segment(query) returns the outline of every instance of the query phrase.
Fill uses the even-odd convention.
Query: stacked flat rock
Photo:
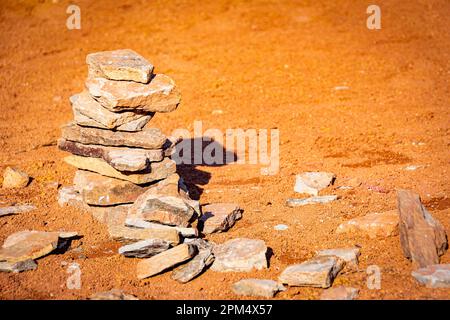
[[[185,187],[180,178],[176,173],[176,164],[170,157],[174,147],[179,141],[171,137],[167,137],[158,129],[147,125],[156,112],[165,113],[174,111],[180,102],[181,95],[173,80],[166,75],[153,73],[153,65],[133,50],[124,50],[108,51],[89,54],[86,59],[88,66],[88,77],[85,83],[85,90],[70,97],[74,120],[62,127],[62,136],[58,141],[59,148],[72,154],[63,160],[77,168],[74,179],[74,186],[64,189],[64,196],[77,200],[77,205],[90,211],[99,220],[109,225],[111,236],[121,239],[132,237],[123,234],[129,210],[134,217],[163,225],[187,227],[194,221],[198,212],[198,203],[190,199]],[[169,230],[164,228],[157,230]]]

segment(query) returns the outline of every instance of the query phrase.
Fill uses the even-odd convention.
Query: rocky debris
[[[0,249],[0,263],[5,261],[11,264],[37,259],[50,253],[58,247],[58,243],[60,239],[66,239],[74,237],[78,234],[77,233],[55,232],[31,231],[26,230],[24,231],[17,232],[7,237]]]
[[[74,123],[69,123],[61,128],[62,130],[62,138],[66,140],[86,144],[122,147],[133,147],[147,149],[161,149],[166,141],[167,139],[158,128],[146,128],[137,132],[132,132],[114,131],[103,129],[80,126]]]
[[[302,193],[310,194],[317,197],[319,191],[327,187],[335,181],[336,175],[332,173],[324,172],[304,172],[304,173],[296,175],[296,181],[294,189],[295,192]]]
[[[182,283],[186,283],[198,276],[200,274],[213,263],[214,259],[214,255],[212,253],[212,247],[200,249],[197,245],[198,254],[192,259],[190,261],[174,270],[172,274],[172,279]]]
[[[291,198],[286,201],[286,205],[290,207],[295,207],[307,205],[312,204],[323,204],[331,202],[337,200],[339,197],[336,195],[326,195],[324,196],[316,196],[307,198],[299,199],[295,198]]]
[[[146,258],[153,256],[169,249],[171,244],[169,241],[158,239],[148,239],[144,240],[120,247],[118,251],[120,255],[121,254],[127,257]]]
[[[128,181],[106,177],[92,172],[81,170],[77,170],[74,179],[74,188],[81,194],[83,201],[90,205],[101,206],[109,206],[119,204],[133,203],[140,195],[146,191],[146,188],[139,186]]]
[[[153,185],[135,201],[129,212],[129,217],[136,218],[157,223],[175,226],[188,227],[192,221],[198,216],[199,207],[198,202],[190,199],[180,183],[178,175],[174,175],[164,180]]]
[[[202,227],[202,232],[205,234],[210,234],[216,232],[222,232],[227,230],[233,226],[236,220],[241,219],[242,215],[242,211],[238,205],[233,203],[216,203],[212,204],[206,205],[202,207],[202,215],[200,219]]]
[[[266,258],[267,247],[264,241],[260,240],[241,238],[236,238],[219,245],[215,245],[213,249],[215,260],[211,268],[212,270],[220,272],[248,272],[254,269],[260,270],[268,267],[267,256]]]
[[[424,285],[429,288],[450,288],[450,264],[437,264],[435,265],[430,265],[424,268],[422,268],[412,272],[412,276],[420,283]]]
[[[183,243],[177,246],[152,257],[141,261],[137,265],[137,277],[140,279],[144,279],[153,276],[173,267],[192,258],[197,252],[197,248],[195,246]]]
[[[319,256],[302,263],[289,266],[283,271],[279,277],[279,281],[290,286],[306,286],[326,288],[330,287],[338,273],[342,270],[345,265],[345,261],[335,256]]]
[[[174,229],[178,232],[185,238],[198,237],[198,230],[195,228],[187,228],[175,226],[170,226],[157,223],[154,223],[150,222],[137,218],[127,218],[125,221],[125,225],[129,227],[139,228],[146,229],[163,229],[167,230]]]
[[[0,210],[0,217],[8,215],[14,215],[16,214],[28,212],[36,209],[36,207],[32,205],[14,205],[16,206],[1,207]]]
[[[237,282],[233,284],[232,288],[233,292],[239,295],[250,296],[259,296],[268,298],[272,298],[280,291],[284,291],[287,289],[283,285],[276,282],[272,280],[252,279],[245,279]]]
[[[139,300],[136,296],[124,293],[122,290],[117,289],[113,289],[109,291],[96,293],[89,298],[91,300]]]
[[[129,181],[135,184],[145,184],[159,180],[164,179],[176,171],[176,163],[172,160],[168,158],[164,158],[164,160],[160,162],[152,162],[150,168],[145,171],[138,173],[124,173],[115,169],[102,159],[85,157],[73,155],[64,158],[65,162],[80,169],[95,172],[108,177]]]
[[[343,223],[336,228],[336,233],[359,233],[367,235],[369,238],[374,239],[378,237],[387,237],[394,236],[398,234],[398,227],[399,221],[398,214],[396,210],[392,210],[387,212],[379,213],[371,213],[364,216],[359,217],[355,218]]]
[[[148,83],[153,73],[154,66],[144,58],[132,50],[128,49],[122,49],[120,50],[99,52],[88,54],[86,58],[86,62],[89,67],[89,78],[100,77],[114,80],[125,81],[131,81],[143,83]]]
[[[164,240],[168,242],[172,245],[177,245],[180,241],[179,233],[175,230],[153,229],[146,229],[130,228],[125,226],[119,225],[108,225],[108,231],[112,239],[120,242],[127,243],[131,243],[149,239],[155,239]]]
[[[327,289],[322,292],[320,299],[323,300],[353,300],[357,298],[359,294],[359,289],[351,287],[339,286],[338,287],[332,288]]]
[[[85,85],[91,96],[99,102],[104,107],[113,112],[126,111],[130,110],[148,112],[171,112],[176,109],[181,100],[181,95],[174,82],[170,77],[162,74],[156,74],[147,85],[145,84],[133,82],[115,81],[97,77],[87,79]]]
[[[85,204],[81,195],[73,186],[69,186],[71,187],[62,187],[58,192],[58,203],[61,207],[67,205],[68,205],[82,209],[86,209],[88,207],[87,204]]]
[[[108,226],[123,226],[127,217],[130,204],[125,204],[113,206],[107,206],[103,207],[99,206],[89,206],[86,204],[84,205],[89,208],[86,208],[96,220]]]
[[[25,271],[35,270],[37,267],[37,265],[35,261],[31,259],[26,260],[12,263],[5,261],[0,262],[0,272],[6,272],[19,273]]]
[[[397,190],[398,209],[400,220],[399,228],[400,230],[400,241],[404,255],[416,265],[422,268],[430,265],[439,264],[439,256],[444,254],[448,246],[445,230],[439,221],[435,220],[422,204],[419,196],[411,191],[407,190]]]
[[[130,172],[146,170],[151,162],[159,162],[164,159],[164,149],[156,149],[152,150],[136,148],[118,147],[109,147],[98,145],[87,145],[63,139],[58,139],[58,146],[61,150],[69,152],[76,155],[87,157],[101,158],[118,171],[125,171]]]
[[[317,256],[335,256],[345,261],[347,265],[355,267],[358,265],[358,259],[360,255],[360,249],[355,247],[353,248],[346,248],[330,249],[320,250],[317,252]]]
[[[142,114],[131,112],[124,112],[118,113],[112,112],[105,108],[88,94],[87,90],[72,96],[70,98],[74,115],[75,122],[80,125],[85,126],[90,126],[105,129],[112,129],[126,131],[139,131],[148,123],[154,114]]]
[[[7,167],[4,172],[3,175],[3,180],[2,187],[5,188],[23,188],[27,186],[29,182],[30,178],[26,173],[20,170],[15,168]]]

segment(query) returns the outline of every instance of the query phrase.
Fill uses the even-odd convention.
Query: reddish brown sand
[[[449,135],[450,5],[449,1],[380,1],[382,12],[382,30],[372,32],[366,28],[366,1],[256,1],[138,1],[75,1],[81,6],[82,30],[68,30],[65,26],[69,1],[23,1],[0,1],[0,173],[8,166],[15,166],[29,173],[34,178],[29,186],[20,190],[0,190],[0,206],[33,202],[39,209],[29,213],[0,218],[0,243],[11,233],[26,229],[78,231],[84,237],[72,243],[72,247],[82,246],[84,256],[75,250],[38,259],[38,270],[16,274],[0,273],[0,299],[84,299],[96,292],[119,288],[142,299],[235,299],[230,287],[236,280],[253,277],[275,279],[286,266],[310,258],[317,249],[361,245],[360,271],[340,274],[334,283],[360,288],[361,299],[449,299],[449,289],[424,289],[411,276],[412,264],[403,257],[398,237],[374,240],[356,235],[338,235],[333,231],[343,221],[372,212],[396,208],[396,188],[412,189],[421,195],[426,206],[450,233]],[[175,127],[192,129],[194,120],[203,120],[203,128],[279,128],[281,137],[279,174],[261,177],[258,165],[201,166],[182,172],[190,187],[199,186],[201,203],[220,201],[238,202],[245,211],[242,219],[228,232],[207,237],[218,243],[237,237],[262,238],[273,251],[269,270],[247,273],[217,273],[210,270],[188,284],[180,284],[170,279],[170,272],[140,282],[135,275],[136,260],[117,255],[118,244],[108,239],[106,229],[87,214],[70,207],[60,208],[56,201],[57,191],[47,185],[55,181],[70,186],[75,170],[61,160],[66,155],[53,145],[60,134],[59,127],[73,118],[68,97],[82,90],[87,71],[85,57],[87,53],[130,47],[152,61],[157,71],[174,77],[182,92],[184,100],[176,112],[156,115],[150,123],[170,134]],[[353,190],[326,190],[322,194],[338,193],[343,199],[330,204],[291,208],[285,206],[285,198],[298,196],[293,190],[296,172],[322,170],[337,173],[336,186],[345,185],[345,179],[358,178],[363,184]],[[69,290],[66,286],[67,268],[62,261],[79,263],[82,274],[82,290]],[[290,288],[276,299],[317,299],[323,289]],[[366,267],[377,264],[382,270],[381,290],[368,290]],[[275,231],[272,227],[281,223],[289,225],[288,231]],[[415,171],[403,170],[407,165],[424,165]],[[440,260],[444,263],[450,263],[448,251]],[[335,91],[335,86],[348,86],[349,90]],[[223,114],[212,114],[219,108]]]

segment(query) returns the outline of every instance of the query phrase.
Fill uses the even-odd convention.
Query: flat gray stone
[[[320,256],[299,264],[289,266],[283,271],[279,277],[279,281],[290,286],[305,286],[327,288],[331,286],[334,279],[343,268],[346,262],[335,256]]]
[[[233,292],[239,295],[250,296],[259,296],[269,298],[275,297],[273,296],[280,291],[284,291],[287,289],[283,285],[276,282],[272,280],[252,279],[245,279],[237,282],[233,284],[232,288]]]
[[[146,229],[165,229],[165,230],[169,229],[174,229],[177,231],[185,238],[197,237],[198,235],[198,230],[194,228],[187,228],[175,226],[170,226],[157,223],[154,223],[143,220],[144,219],[134,218],[130,217],[125,220],[125,225],[129,227],[139,228]]]
[[[174,270],[172,274],[172,279],[182,283],[186,283],[190,281],[199,275],[208,267],[213,263],[214,259],[211,248],[199,250],[198,254],[192,259],[190,261]]]
[[[0,208],[0,217],[8,215],[13,215],[28,212],[36,209],[36,207],[32,205],[14,205],[16,206],[12,206],[4,207]]]
[[[435,264],[437,265],[432,265],[425,267],[412,272],[412,276],[420,283],[430,288],[450,288],[450,264]]]
[[[336,195],[326,195],[324,196],[316,196],[308,198],[299,199],[295,198],[291,198],[286,201],[287,206],[291,207],[295,207],[307,205],[312,204],[323,204],[331,202],[337,200],[339,197]]]
[[[147,240],[140,241],[127,245],[120,247],[118,251],[120,255],[121,254],[127,257],[146,258],[153,256],[169,249],[171,244],[170,242],[165,240],[159,239],[145,239]]]
[[[211,268],[212,270],[220,272],[249,272],[255,269],[259,271],[268,267],[267,256],[266,258],[267,246],[263,240],[240,238],[236,238],[219,245],[214,246],[213,252],[215,260]]]

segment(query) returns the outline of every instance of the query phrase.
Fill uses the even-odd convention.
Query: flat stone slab
[[[195,257],[185,264],[179,267],[174,270],[171,277],[175,280],[181,283],[186,283],[197,277],[199,275],[207,268],[213,263],[214,259],[212,252],[212,248],[207,248],[205,249],[201,249]]]
[[[420,283],[424,285],[429,288],[450,288],[450,264],[438,264],[432,265],[417,270],[412,272],[412,276]]]
[[[107,206],[103,207],[99,206],[88,206],[86,203],[87,210],[93,217],[95,219],[100,222],[105,224],[108,226],[114,226],[118,225],[123,226],[127,217],[130,204],[126,204],[111,206]]]
[[[317,196],[319,191],[327,187],[332,184],[337,175],[327,172],[305,172],[300,174],[296,175],[296,182],[294,187],[294,191],[300,193],[304,193],[314,195],[312,196]]]
[[[286,201],[286,205],[290,207],[295,207],[313,204],[323,204],[331,202],[337,200],[339,197],[336,195],[327,195],[323,196],[317,196],[306,198],[301,199],[295,198],[291,198]]]
[[[146,258],[150,257],[165,251],[169,249],[171,244],[169,241],[158,239],[148,239],[144,240],[120,247],[118,251],[120,255],[121,254],[127,257]]]
[[[107,79],[123,81],[133,81],[143,83],[148,83],[153,73],[154,66],[143,57],[132,50],[128,49],[120,49],[120,50],[97,52],[86,55],[86,62],[89,68],[88,77],[102,77]]]
[[[346,262],[346,265],[349,265],[354,267],[358,265],[358,261],[360,254],[360,249],[355,247],[356,248],[347,248],[329,249],[321,250],[317,251],[317,256],[335,256],[340,258]]]
[[[12,264],[23,262],[27,260],[34,260],[48,254],[57,248],[59,238],[68,238],[76,236],[76,233],[54,232],[32,231],[27,230],[23,231],[17,232],[7,237],[0,249],[0,261],[5,261]]]
[[[181,234],[184,238],[198,237],[199,234],[197,229],[195,228],[189,228],[174,226],[163,225],[163,224],[149,222],[142,219],[129,217],[125,221],[125,225],[129,227],[148,229],[156,229],[175,230]]]
[[[237,282],[233,284],[232,288],[233,292],[239,295],[250,296],[259,296],[268,298],[272,298],[280,291],[284,291],[287,289],[283,285],[276,282],[272,280],[252,279],[245,279]]]
[[[367,235],[369,238],[374,239],[378,237],[387,237],[394,236],[398,234],[398,227],[399,221],[398,214],[396,210],[392,210],[387,212],[379,213],[371,213],[364,216],[359,217],[355,218],[343,223],[336,228],[336,233],[357,233]]]
[[[114,131],[96,128],[85,127],[77,125],[72,122],[61,127],[62,133],[62,138],[71,141],[87,144],[110,146],[123,147],[132,147],[148,149],[161,149],[167,140],[166,136],[157,128],[145,128],[144,130],[136,132],[132,132]]]
[[[151,229],[144,229],[132,228],[124,226],[118,225],[111,225],[107,227],[111,238],[117,241],[122,242],[127,244],[137,242],[142,240],[155,239],[164,240],[168,242],[172,245],[177,245],[180,241],[179,233],[175,230]]]
[[[238,205],[234,203],[214,203],[202,207],[202,216],[200,217],[203,227],[202,232],[205,234],[210,234],[216,232],[222,232],[227,230],[233,226],[236,220],[241,219],[242,215],[242,211]]]
[[[211,268],[212,270],[220,272],[251,272],[253,269],[260,270],[267,268],[268,264],[266,255],[267,251],[267,247],[264,241],[260,240],[241,238],[236,238],[219,245],[214,246],[213,252],[215,260]]]
[[[128,294],[127,295],[124,291],[117,289],[113,289],[109,291],[96,293],[89,298],[91,300],[139,300],[136,296]]]
[[[58,139],[58,148],[76,155],[87,157],[101,158],[114,168],[119,171],[131,172],[144,170],[148,168],[151,162],[160,162],[164,157],[165,149],[153,149],[153,150],[137,148],[117,147],[110,147],[99,145],[89,145],[63,139]]]
[[[138,218],[144,220],[173,226],[188,227],[191,221],[196,217],[198,202],[191,200],[185,192],[181,189],[178,175],[173,175],[167,179],[159,182],[153,185],[135,201],[129,211],[129,217]]]
[[[79,169],[95,172],[108,177],[129,181],[135,184],[144,184],[163,179],[176,172],[176,164],[173,160],[166,158],[160,162],[152,162],[150,166],[146,171],[137,173],[124,173],[117,170],[101,159],[97,158],[82,157],[80,156],[72,155],[64,158],[65,162]]]
[[[28,271],[37,269],[37,265],[35,261],[31,259],[27,260],[13,263],[7,262],[6,261],[0,262],[0,272],[6,272],[19,273],[24,271]]]
[[[113,112],[135,110],[133,111],[154,112],[170,112],[175,110],[180,102],[181,98],[180,92],[171,78],[162,74],[156,74],[147,85],[145,84],[133,82],[115,81],[102,78],[87,78],[85,85],[91,96],[99,102],[103,106]]]
[[[27,173],[24,172],[16,168],[8,167],[4,170],[3,176],[3,180],[2,187],[10,189],[11,188],[23,188],[27,186],[29,182],[30,178]]]
[[[17,214],[24,213],[35,210],[36,208],[35,206],[31,205],[14,205],[16,206],[1,207],[0,210],[0,217],[9,215],[13,215]]]
[[[85,210],[88,209],[88,205],[83,201],[83,198],[79,192],[75,190],[76,189],[72,186],[68,187],[63,187],[59,189],[58,194],[58,204],[62,207],[66,205],[72,206],[81,209]]]
[[[122,204],[132,203],[142,194],[146,191],[146,188],[139,186],[128,181],[106,177],[102,175],[88,171],[81,170],[77,170],[74,179],[74,188],[83,196],[83,201],[90,205],[101,206],[108,206]]]
[[[398,209],[400,220],[399,226],[400,234],[400,241],[402,248],[405,257],[412,260],[413,264],[421,268],[439,263],[439,256],[444,254],[448,246],[446,233],[440,222],[434,219],[432,215],[428,212],[422,204],[419,196],[411,191],[407,190],[397,190]]]
[[[190,259],[197,253],[197,249],[195,246],[187,244],[181,244],[177,246],[152,257],[141,261],[137,265],[137,275],[138,279],[144,279],[158,274],[177,265]]]
[[[326,289],[321,295],[320,300],[353,300],[357,298],[359,294],[359,289],[351,287],[339,286],[338,287]]]
[[[84,92],[71,96],[70,99],[74,115],[74,119],[77,124],[83,126],[90,126],[100,128],[102,129],[130,131],[140,131],[150,120],[153,117],[154,113],[117,112],[113,112],[103,107],[100,103],[93,99],[87,91],[82,91]]]
[[[342,270],[345,265],[345,261],[335,256],[320,256],[299,264],[289,266],[283,271],[279,277],[279,281],[290,286],[305,286],[327,288],[331,286],[335,277]]]

